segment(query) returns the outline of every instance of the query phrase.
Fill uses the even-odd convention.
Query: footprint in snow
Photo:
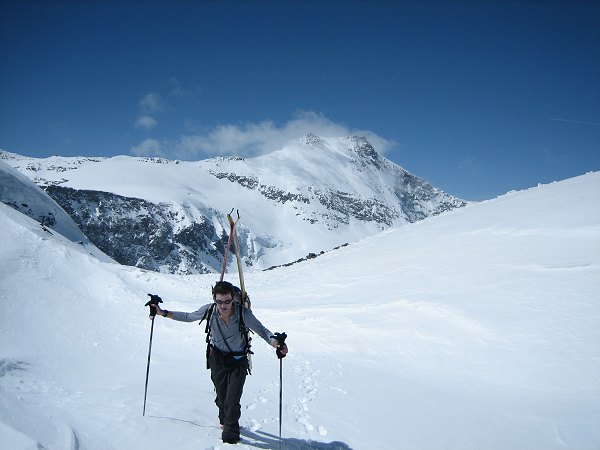
[[[315,427],[311,422],[309,413],[309,409],[310,402],[316,398],[319,390],[319,385],[315,378],[320,374],[319,370],[312,369],[309,362],[307,360],[304,364],[296,367],[295,372],[300,374],[301,384],[298,386],[302,394],[297,398],[294,407],[297,422],[303,425],[306,432],[311,432],[315,430]],[[328,434],[326,428],[322,426],[318,426],[316,429],[321,436]]]

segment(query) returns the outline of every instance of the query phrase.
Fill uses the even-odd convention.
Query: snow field
[[[286,331],[290,353],[283,361],[283,445],[284,449],[594,449],[600,447],[600,333],[597,326],[600,316],[600,213],[596,205],[600,187],[600,173],[515,193],[368,238],[302,263],[266,272],[247,272],[246,283],[258,318],[273,331]],[[220,443],[212,386],[205,365],[204,327],[155,318],[146,418],[142,412],[150,323],[144,305],[150,293],[162,295],[165,309],[192,311],[208,301],[215,276],[171,276],[98,262],[75,244],[43,231],[37,223],[0,204],[0,226],[3,230],[0,258],[0,448],[115,449],[215,449],[231,447]],[[255,337],[253,375],[248,378],[242,401],[243,442],[237,448],[278,448],[279,363],[272,349]]]

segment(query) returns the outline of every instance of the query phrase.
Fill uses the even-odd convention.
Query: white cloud
[[[154,93],[149,93],[140,100],[138,104],[141,112],[145,114],[148,114],[160,111],[163,109],[163,103],[160,94]]]
[[[250,123],[219,125],[205,134],[197,134],[183,135],[175,142],[162,141],[152,145],[147,144],[149,151],[155,152],[157,144],[162,154],[166,153],[171,158],[190,160],[195,160],[218,155],[226,155],[251,157],[275,151],[290,141],[304,136],[309,133],[313,133],[321,137],[343,137],[353,135],[365,136],[378,152],[384,153],[397,144],[367,130],[351,129],[344,125],[332,121],[320,113],[310,112],[299,112],[291,120],[281,125],[277,125],[273,121],[267,120],[257,123]],[[136,147],[136,151],[142,151],[146,148],[143,143]]]
[[[555,121],[570,123],[585,125],[598,126],[600,125],[600,123],[596,122],[585,121],[557,118],[550,118],[550,120]]]
[[[141,143],[137,146],[131,147],[130,152],[135,156],[150,156],[167,157],[166,153],[163,150],[163,145],[158,140],[152,139],[146,139]]]
[[[153,117],[146,115],[141,115],[137,120],[135,124],[135,128],[137,129],[141,129],[148,130],[154,128],[158,123]]]

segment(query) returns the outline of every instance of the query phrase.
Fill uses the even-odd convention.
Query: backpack
[[[248,359],[248,374],[251,374],[251,360],[250,355],[254,353],[251,350],[251,338],[249,335],[250,329],[245,325],[244,320],[241,290],[238,286],[234,286],[235,291],[234,292],[233,305],[239,308],[239,329],[245,343],[245,347],[244,352]],[[200,321],[199,326],[206,319],[205,334],[206,332],[206,363],[207,369],[210,369],[210,362],[209,358],[211,350],[210,338],[211,336],[211,319],[217,303],[212,303]],[[245,300],[246,306],[250,310],[250,299],[246,292]]]

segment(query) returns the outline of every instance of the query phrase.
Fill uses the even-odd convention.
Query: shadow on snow
[[[306,449],[317,450],[352,450],[349,446],[342,442],[336,441],[328,443],[292,438],[282,438],[280,446],[279,437],[265,432],[259,431],[253,432],[246,429],[241,429],[240,434],[247,438],[254,440],[255,442],[242,441],[243,444],[258,448],[267,449],[296,450]]]
[[[257,431],[253,432],[245,428],[241,428],[240,435],[248,439],[243,440],[242,444],[261,449],[282,450],[353,450],[348,445],[342,442],[336,441],[328,443],[309,440],[305,440],[294,438],[282,438],[280,446],[279,437],[262,431]],[[162,419],[168,419],[181,422],[204,428],[219,428],[213,425],[205,425],[193,421],[169,417],[148,415],[147,417]]]

